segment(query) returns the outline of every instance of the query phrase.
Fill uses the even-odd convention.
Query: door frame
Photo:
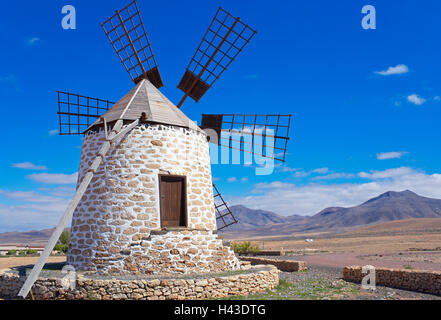
[[[161,195],[161,182],[163,177],[167,178],[171,178],[180,179],[182,180],[183,191],[182,189],[183,195],[182,195],[184,210],[184,215],[185,225],[183,226],[178,226],[178,228],[187,228],[188,226],[188,220],[187,199],[187,177],[182,175],[159,174],[158,174],[158,192],[159,190],[158,200],[159,214],[160,228],[164,228],[162,225],[162,216]]]

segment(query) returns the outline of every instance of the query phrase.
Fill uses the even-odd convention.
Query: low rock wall
[[[267,289],[271,289],[279,284],[279,271],[273,266],[261,266],[247,266],[248,270],[244,270],[222,274],[215,274],[201,278],[188,278],[138,279],[134,280],[122,279],[95,279],[80,275],[74,281],[75,289],[66,289],[62,284],[66,285],[62,278],[39,278],[33,286],[33,294],[35,299],[49,300],[53,299],[80,300],[92,299],[101,300],[177,300],[195,299],[218,298],[234,295],[247,295],[252,293],[263,292]],[[7,298],[12,299],[17,298],[17,293],[25,281],[25,277],[14,274],[7,270],[0,271],[0,298]]]
[[[276,259],[272,259],[257,257],[240,257],[240,260],[249,262],[253,265],[259,265],[263,264],[268,265],[272,265],[276,267],[280,270],[288,272],[299,271],[307,270],[307,265],[305,261],[282,260]]]
[[[441,272],[437,271],[410,270],[404,269],[375,268],[375,279],[376,285],[421,292],[439,295],[441,295]],[[362,274],[362,266],[348,266],[343,269],[343,279],[353,282],[361,283],[366,274]]]

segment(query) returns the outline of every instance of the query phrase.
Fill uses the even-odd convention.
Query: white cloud
[[[53,136],[59,133],[59,130],[57,129],[51,129],[53,130],[49,130],[48,134],[51,136]]]
[[[437,173],[431,174],[427,174],[411,168],[404,167],[400,168],[394,168],[382,171],[373,171],[360,173],[359,176],[366,178],[366,182],[357,183],[329,184],[325,184],[311,183],[307,185],[298,186],[294,184],[277,181],[270,183],[264,183],[256,184],[250,195],[239,197],[229,197],[228,201],[231,205],[240,204],[256,209],[262,209],[272,211],[280,214],[287,215],[297,214],[308,215],[314,214],[327,207],[334,206],[340,206],[345,207],[357,205],[371,198],[388,191],[402,191],[408,189],[423,196],[437,198],[441,198],[441,174]]]
[[[28,202],[50,202],[56,200],[57,198],[50,196],[43,195],[34,191],[12,191],[0,190],[0,195],[4,196],[11,199]]]
[[[40,41],[40,38],[38,37],[33,37],[26,39],[26,43],[30,46],[35,45]]]
[[[277,172],[278,171],[283,172],[294,172],[300,170],[299,168],[292,168],[285,165],[277,164],[274,166],[278,168]]]
[[[14,168],[17,168],[31,170],[45,170],[49,169],[45,166],[43,165],[36,165],[30,162],[24,162],[22,163],[16,163],[12,164],[13,169]]]
[[[40,182],[48,184],[75,184],[77,181],[78,174],[77,173],[69,174],[60,174],[54,173],[56,174],[46,173],[41,173],[37,174],[33,174],[26,176],[30,179],[37,182]]]
[[[315,173],[321,174],[325,174],[329,172],[329,169],[325,167],[326,168],[318,168],[313,170],[312,172]]]
[[[409,152],[385,152],[383,153],[379,153],[376,155],[378,160],[396,159],[398,159],[402,157],[403,156]]]
[[[242,182],[247,182],[248,180],[248,178],[244,177],[239,180]]]
[[[27,208],[22,208],[18,206],[11,206],[0,204],[0,232],[23,231],[38,230],[51,228],[55,227],[62,214],[63,210],[67,207],[67,201],[64,209],[59,212],[55,213],[51,210],[45,210],[41,211]],[[43,206],[50,209],[50,206],[45,205]]]
[[[416,94],[412,94],[407,97],[408,102],[412,103],[416,105],[420,105],[424,104],[427,100],[428,99],[423,98]]]
[[[351,173],[332,173],[327,175],[321,176],[317,176],[311,179],[314,180],[326,180],[343,179],[347,178],[346,179],[355,177],[355,175]]]
[[[361,172],[357,175],[362,178],[374,179],[378,179],[393,178],[408,175],[414,172],[415,172],[415,170],[411,168],[407,167],[398,167],[400,168],[385,169],[387,170],[380,171],[376,171],[372,170],[368,173],[364,172]]]
[[[409,72],[409,68],[405,65],[404,64],[400,64],[394,67],[390,66],[387,70],[379,71],[375,71],[374,73],[385,76],[391,75],[408,73]]]
[[[310,175],[310,173],[305,171],[297,171],[294,173],[294,177],[299,178],[301,178],[306,177]]]
[[[34,191],[18,191],[0,190],[0,197],[6,198],[10,204],[7,205],[0,203],[0,232],[36,230],[55,227],[59,219],[66,208],[71,198],[75,191],[73,188],[69,189],[65,187],[58,187],[53,189],[47,189],[40,192]],[[60,191],[64,192],[62,195]]]
[[[229,182],[236,182],[237,180],[237,178],[235,177],[231,177],[226,180]]]

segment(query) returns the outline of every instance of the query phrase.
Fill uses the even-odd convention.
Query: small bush
[[[26,252],[26,254],[31,255],[37,254],[39,252],[37,250],[33,249],[28,249]]]
[[[11,250],[7,250],[9,251],[5,254],[10,255],[16,255],[17,251],[18,250],[12,249]]]
[[[251,242],[247,241],[248,242],[236,243],[232,243],[231,246],[235,253],[240,254],[253,254],[253,255],[257,254],[260,250],[258,246],[256,245],[251,244]]]
[[[54,248],[55,251],[64,252],[62,253],[67,253],[68,249],[68,244],[56,244]]]
[[[64,245],[68,245],[69,243],[70,235],[68,231],[64,230],[60,236],[59,241],[58,239],[58,243]]]

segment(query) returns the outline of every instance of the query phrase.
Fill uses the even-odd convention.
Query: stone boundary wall
[[[43,300],[86,300],[90,299],[97,300],[178,300],[219,298],[234,295],[246,295],[263,291],[276,287],[279,282],[279,272],[274,266],[259,266],[249,267],[243,274],[229,275],[221,275],[204,278],[182,279],[177,278],[171,279],[152,279],[130,280],[120,279],[100,280],[88,278],[79,275],[76,281],[76,290],[63,289],[61,278],[39,278],[33,288],[34,299]],[[9,298],[16,299],[19,290],[25,281],[25,277],[10,273],[9,270],[3,270],[0,274],[0,298]]]
[[[307,265],[305,261],[282,260],[256,257],[242,257],[241,255],[240,260],[249,262],[253,265],[262,265],[260,264],[272,265],[276,267],[280,270],[288,272],[299,271],[307,270]]]
[[[261,250],[255,254],[258,256],[285,256],[285,251],[281,250]]]
[[[404,269],[397,269],[381,268],[379,267],[375,269],[376,284],[388,287],[433,294],[437,295],[441,295],[441,272],[437,271],[410,270]],[[357,283],[361,283],[362,279],[366,274],[362,274],[362,266],[348,266],[343,268],[343,279],[349,281]]]

